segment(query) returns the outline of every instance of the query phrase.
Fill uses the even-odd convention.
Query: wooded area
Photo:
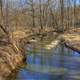
[[[2,2],[0,2],[1,9],[0,12],[1,19],[0,20],[0,24],[4,27],[1,29],[5,28],[7,32],[11,31],[11,32],[16,29],[30,29],[28,28],[32,29],[36,29],[36,28],[40,30],[42,30],[48,28],[54,29],[60,31],[64,31],[69,29],[70,28],[79,27],[80,25],[80,6],[79,4],[80,0],[78,3],[77,0],[41,0],[37,1],[31,0],[18,0],[16,3],[15,0],[11,1],[12,0],[2,0]]]
[[[79,43],[80,44],[80,10],[80,0],[0,0],[0,54],[0,60],[6,61],[8,63],[0,63],[0,68],[1,68],[0,71],[1,72],[3,71],[2,75],[7,72],[4,70],[8,70],[9,69],[2,70],[4,66],[8,64],[12,68],[10,69],[14,69],[18,62],[19,62],[18,60],[22,61],[20,60],[23,58],[24,52],[23,48],[25,43],[24,42],[30,43],[29,42],[29,38],[34,40],[35,38],[35,35],[37,35],[36,37],[44,37],[46,35],[54,37],[55,35],[57,38],[58,34],[60,36],[59,39],[65,38],[64,39],[66,43],[71,42],[67,45],[72,45],[69,47],[71,48]],[[80,51],[80,45],[77,46],[79,47],[75,49]],[[54,48],[56,44],[56,42],[55,44],[56,40],[55,40],[54,44],[55,42]],[[78,42],[77,44],[75,41],[75,39]],[[62,40],[59,40],[59,42],[57,41],[58,43]],[[3,57],[5,56],[6,58],[4,59]],[[3,65],[1,65],[1,64],[5,64]],[[16,58],[18,57],[19,59]],[[26,37],[26,41],[25,39]],[[10,61],[11,59],[11,63]],[[53,43],[52,44],[53,46]],[[5,55],[6,53],[6,56]]]

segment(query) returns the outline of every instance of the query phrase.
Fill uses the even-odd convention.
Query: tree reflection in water
[[[41,50],[43,49],[33,50],[32,48],[32,52],[27,54],[26,61],[26,66],[19,71],[17,75],[16,79],[25,80],[75,80],[79,78],[80,80],[79,76],[80,74],[79,70],[80,72],[80,61],[79,57],[80,57],[79,53],[78,53],[64,47],[66,46],[63,45],[58,46],[56,49],[52,50],[54,49],[52,49],[49,51],[44,50],[46,49]],[[35,47],[34,49],[36,49]]]

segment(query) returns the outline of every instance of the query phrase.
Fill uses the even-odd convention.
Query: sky
[[[20,0],[9,0],[10,1],[15,2],[17,2],[22,1]],[[34,0],[34,2],[38,2],[40,0]],[[80,0],[76,0],[79,5]],[[26,0],[22,0],[23,1],[28,1]],[[70,0],[65,0],[68,1]],[[73,1],[75,0],[71,0]],[[45,0],[46,1],[48,0]],[[57,0],[55,0],[55,1],[56,1]],[[42,0],[42,1],[43,1],[43,0]]]
[[[24,7],[25,3],[25,1],[30,1],[28,0],[7,0],[10,1],[14,4],[12,5],[16,5],[13,7],[17,6],[15,7],[20,7],[20,6]],[[59,5],[58,4],[58,1],[60,0],[52,0],[54,1],[56,5],[55,6]],[[76,4],[79,5],[80,5],[80,0],[76,0]],[[38,0],[34,0],[34,2],[38,3],[40,1]],[[64,3],[66,7],[66,2],[70,0],[64,0],[65,2]],[[46,0],[41,0],[44,1],[48,1]],[[71,0],[69,1],[73,1],[75,0]]]

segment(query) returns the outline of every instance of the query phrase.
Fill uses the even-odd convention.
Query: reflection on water
[[[35,47],[35,45],[29,45],[28,50],[29,50],[31,51],[27,53],[26,58],[26,63],[24,68],[20,69],[21,70],[17,73],[16,80],[80,80],[80,55],[79,53],[66,48],[62,45],[61,45],[54,49],[48,50],[44,49],[42,46],[42,45],[41,43],[41,47]]]

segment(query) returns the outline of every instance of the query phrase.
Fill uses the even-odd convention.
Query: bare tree
[[[70,6],[70,0],[69,1],[67,0],[67,16],[66,14],[67,18],[67,25],[66,29],[68,30],[70,26],[69,23],[69,18]]]
[[[35,13],[34,8],[34,4],[33,0],[29,0],[31,1],[32,13],[33,25],[34,28],[35,26]]]
[[[1,8],[2,13],[3,25],[4,23],[3,27],[1,24],[0,27],[4,32],[7,37],[8,43],[12,45],[12,49],[17,53],[20,52],[17,46],[13,41],[12,34],[11,36],[12,33],[10,31],[8,21],[8,0],[2,0],[2,4],[1,2],[2,6],[1,5],[2,10]]]
[[[0,27],[4,32],[5,33],[8,35],[9,34],[8,27],[8,21],[7,23],[8,19],[7,21],[8,18],[8,14],[7,10],[8,4],[6,0],[2,0],[4,1],[0,0],[0,4],[1,12],[2,22],[0,26]],[[2,24],[5,24],[3,27]],[[3,6],[3,4],[4,4],[4,5]]]
[[[39,0],[39,6],[40,10],[39,8],[40,14],[40,23],[41,29],[43,29],[42,20],[42,9],[41,5],[42,7],[41,2],[43,1]]]
[[[74,2],[74,28],[75,28],[76,16],[76,0],[72,1]]]
[[[65,30],[64,29],[64,0],[60,0],[61,12],[61,31]]]
[[[26,2],[30,9],[28,10],[31,12],[32,20],[32,27],[35,27],[35,12],[34,5],[34,1],[32,0],[28,0],[30,1],[26,1]]]

